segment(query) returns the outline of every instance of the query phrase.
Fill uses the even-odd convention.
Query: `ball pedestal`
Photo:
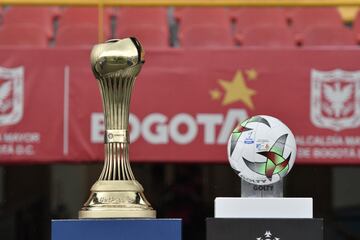
[[[283,179],[290,171],[295,161],[296,153],[296,143],[295,138],[290,129],[278,119],[264,115],[256,115],[242,122],[233,131],[228,142],[228,156],[231,167],[242,180],[241,185],[241,198],[215,198],[215,217],[207,219],[207,240],[235,240],[239,239],[274,240],[286,239],[299,240],[323,240],[323,219],[313,219],[313,207],[312,198],[283,198]]]
[[[208,218],[206,222],[207,230],[207,240],[237,240],[241,239],[262,240],[284,240],[288,239],[295,240],[319,240],[323,239],[323,223],[322,219],[295,219],[297,218],[288,219],[274,218],[276,219],[244,218]]]
[[[241,180],[241,197],[246,198],[252,198],[273,197],[283,197],[283,181],[280,181],[273,184],[267,185],[257,185],[246,182],[248,181]]]
[[[242,239],[265,240],[275,240],[284,239],[301,240],[305,239],[310,240],[323,240],[323,219],[317,219],[313,218],[313,202],[312,198],[283,198],[283,184],[282,180],[272,185],[255,185],[242,181],[242,185],[241,197],[227,198],[218,197],[215,200],[214,218],[208,218],[206,222],[207,230],[207,240],[233,240]]]

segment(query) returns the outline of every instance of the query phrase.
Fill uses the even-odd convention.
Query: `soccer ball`
[[[289,173],[294,163],[296,155],[296,144],[294,136],[289,128],[279,120],[273,117],[264,115],[258,115],[250,118],[242,122],[232,133],[228,142],[228,156],[231,167],[242,179],[250,183],[258,185],[265,185],[272,184],[279,181]]]

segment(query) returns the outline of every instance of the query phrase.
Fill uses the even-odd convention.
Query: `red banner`
[[[274,116],[283,121],[295,133],[298,149],[296,162],[301,163],[332,163],[337,164],[360,163],[360,70],[357,62],[360,57],[360,49],[291,49],[181,50],[147,51],[146,62],[135,84],[131,101],[130,132],[131,145],[130,150],[130,161],[192,162],[227,162],[226,145],[231,132],[238,122],[252,115],[261,114]],[[90,68],[89,59],[90,50],[68,49],[30,49],[12,50],[2,49],[0,56],[0,162],[16,162],[97,161],[103,159],[103,134],[104,128],[100,93]]]

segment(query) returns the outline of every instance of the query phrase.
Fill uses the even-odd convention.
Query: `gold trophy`
[[[136,78],[144,62],[144,51],[139,41],[135,38],[120,39],[110,40],[105,43],[95,45],[92,50],[91,55],[91,64],[94,75],[98,81],[101,93],[105,119],[105,160],[102,172],[97,182],[92,186],[90,197],[79,212],[79,218],[156,218],[156,212],[145,198],[141,184],[136,181],[131,169],[129,161],[129,136],[128,131],[129,111],[129,107],[132,89]]]

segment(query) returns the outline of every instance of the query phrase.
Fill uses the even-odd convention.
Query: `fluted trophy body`
[[[94,46],[91,53],[91,64],[94,75],[98,81],[103,103],[105,127],[104,141],[105,143],[105,160],[103,169],[98,180],[91,188],[91,195],[79,213],[79,218],[154,218],[156,214],[143,194],[143,189],[140,183],[136,181],[131,169],[129,161],[129,136],[128,132],[129,108],[132,90],[136,77],[140,71],[144,61],[144,52],[142,47],[136,38],[127,38],[122,40],[114,39]]]

